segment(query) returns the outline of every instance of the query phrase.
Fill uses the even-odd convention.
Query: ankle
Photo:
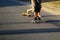
[[[33,18],[36,20],[37,20],[37,17]]]

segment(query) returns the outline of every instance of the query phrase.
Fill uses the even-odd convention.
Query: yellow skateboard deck
[[[25,16],[31,16],[31,15],[25,12],[23,12],[22,15]]]

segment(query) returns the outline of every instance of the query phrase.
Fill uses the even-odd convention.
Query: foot
[[[41,21],[41,17],[38,17],[39,23]]]
[[[42,19],[39,17],[40,18],[36,17],[30,22],[33,23],[39,23],[41,20]]]

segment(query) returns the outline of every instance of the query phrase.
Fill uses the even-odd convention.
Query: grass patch
[[[60,1],[55,1],[51,2],[47,2],[41,4],[43,5],[41,6],[46,7],[50,9],[54,9],[52,10],[56,9],[60,9]]]
[[[55,5],[59,5],[60,7],[60,1],[56,1],[54,2],[50,2],[50,4]]]

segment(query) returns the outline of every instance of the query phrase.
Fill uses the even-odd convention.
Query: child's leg
[[[37,16],[41,18],[41,15],[39,11],[37,14],[39,15]]]
[[[38,19],[41,20],[41,17],[40,12],[41,8],[39,7],[35,7],[34,16],[34,18],[38,20]]]
[[[41,7],[42,6],[36,6],[35,9],[34,14],[35,16],[33,17],[40,17],[41,19],[41,13],[40,15]]]
[[[38,17],[38,12],[34,12],[34,17]]]
[[[34,17],[41,17],[40,12],[34,12]]]

